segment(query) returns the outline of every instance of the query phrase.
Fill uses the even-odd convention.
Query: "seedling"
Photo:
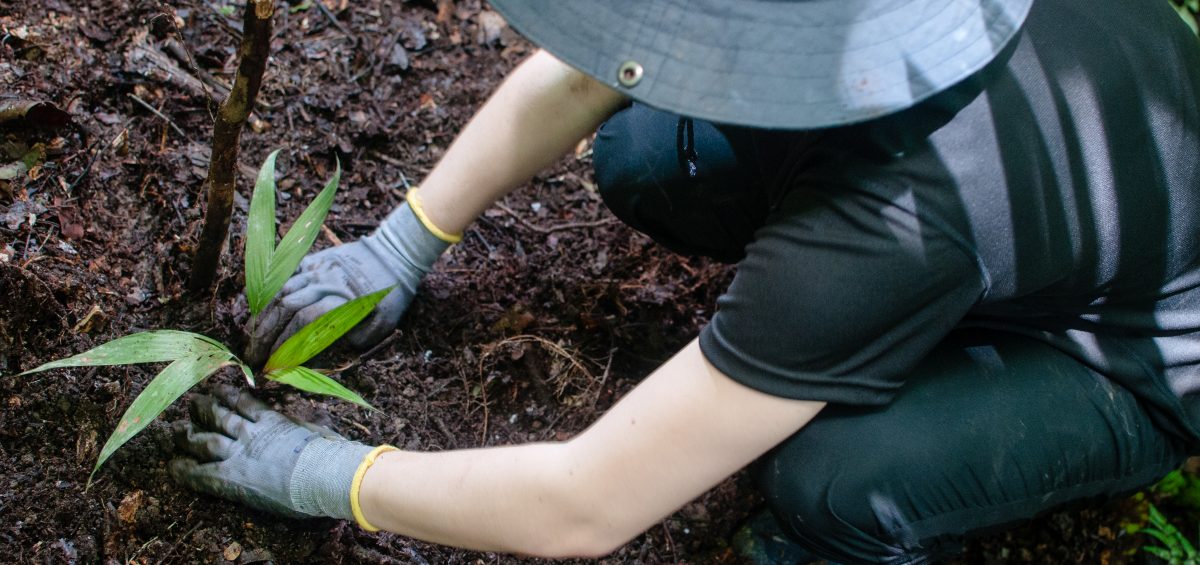
[[[143,429],[184,393],[223,367],[234,365],[239,367],[251,387],[256,386],[253,371],[223,344],[204,335],[174,330],[158,330],[137,333],[114,340],[74,356],[45,364],[20,374],[25,375],[57,368],[170,362],[134,400],[103,447],[88,480],[113,453]],[[341,175],[340,165],[323,189],[276,246],[275,241],[275,161],[279,150],[270,154],[260,170],[252,196],[248,220],[246,251],[246,295],[252,316],[257,316],[276,295],[310,249],[331,206]],[[337,397],[370,409],[370,405],[360,396],[324,374],[301,365],[330,345],[368,315],[392,288],[387,288],[350,301],[321,316],[289,338],[270,356],[260,376],[309,392]]]
[[[1149,518],[1150,526],[1143,528],[1141,532],[1151,536],[1163,545],[1159,546],[1143,546],[1143,550],[1161,559],[1171,565],[1200,565],[1200,553],[1184,534],[1169,522],[1166,518],[1152,503],[1149,507]]]

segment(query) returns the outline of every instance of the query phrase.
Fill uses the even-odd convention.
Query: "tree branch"
[[[193,291],[208,289],[215,278],[222,251],[227,238],[236,182],[240,137],[244,125],[255,103],[269,56],[274,0],[246,0],[242,38],[239,48],[239,64],[231,91],[218,110],[214,127],[212,153],[206,182],[207,202],[204,222],[193,264],[190,285]]]

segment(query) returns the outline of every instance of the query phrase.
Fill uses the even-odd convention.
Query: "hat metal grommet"
[[[630,60],[621,64],[617,73],[618,83],[627,88],[631,88],[637,85],[643,77],[644,71],[642,65],[635,61]]]

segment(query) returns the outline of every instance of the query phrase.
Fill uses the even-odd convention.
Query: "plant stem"
[[[255,103],[269,55],[274,0],[246,0],[243,22],[243,31],[239,51],[239,63],[232,90],[218,110],[214,127],[212,152],[206,181],[207,201],[204,223],[194,259],[190,284],[191,291],[208,289],[215,278],[221,254],[227,238],[236,180],[241,131]]]

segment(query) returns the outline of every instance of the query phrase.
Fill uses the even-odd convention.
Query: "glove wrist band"
[[[372,466],[379,455],[391,451],[399,451],[396,447],[384,444],[377,447],[367,453],[355,472],[350,489],[350,504],[353,517],[361,528],[369,532],[376,532],[381,529],[369,523],[362,511],[359,498],[363,480],[368,469]]]
[[[454,234],[446,232],[438,227],[429,219],[424,210],[417,188],[413,188],[408,193],[406,198],[411,209],[423,226],[432,234],[439,239],[447,243],[452,244],[460,242],[463,236],[462,233]]]

